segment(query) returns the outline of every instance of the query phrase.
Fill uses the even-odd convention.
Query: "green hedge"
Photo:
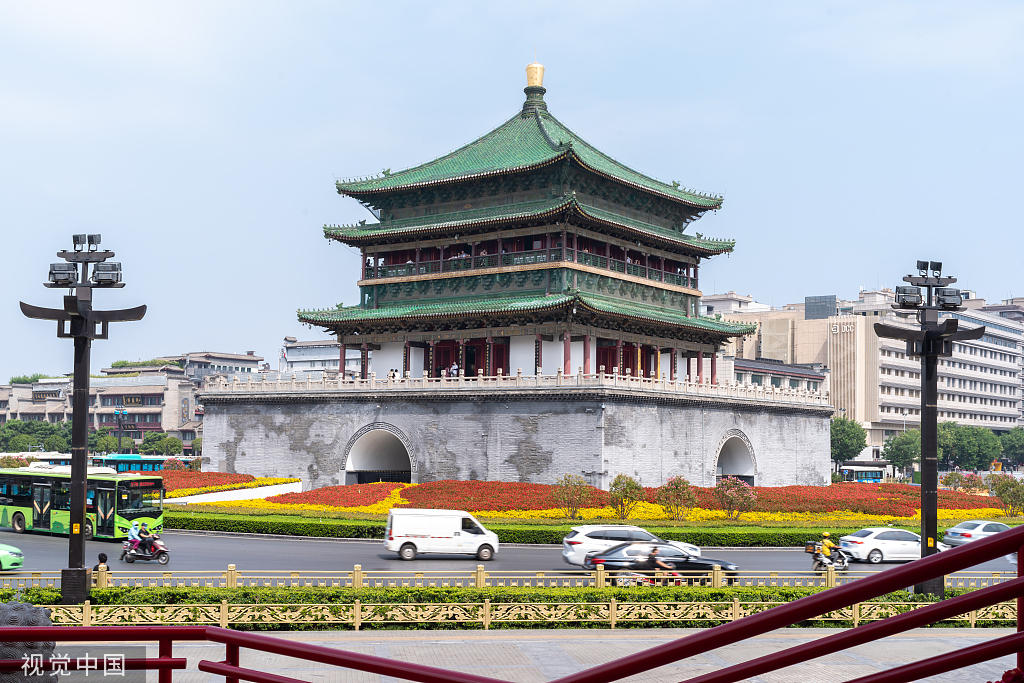
[[[386,589],[370,588],[357,590],[336,588],[280,588],[260,587],[231,589],[219,588],[154,587],[94,589],[90,599],[93,605],[200,604],[217,604],[224,600],[236,604],[296,604],[335,605],[350,604],[357,599],[364,604],[402,604],[479,603],[488,598],[493,603],[546,603],[559,602],[588,603],[607,602],[613,598],[620,602],[730,602],[736,597],[742,602],[774,602],[782,604],[825,590],[810,588],[761,587],[714,588],[701,587],[587,588],[542,589],[530,588],[400,588]],[[492,628],[607,628],[607,624],[583,622],[516,622],[492,624]],[[479,623],[440,622],[424,624],[364,624],[364,628],[399,629],[479,629]],[[673,627],[706,628],[722,623],[713,619],[673,622],[620,622],[618,627]],[[22,591],[20,599],[34,604],[53,605],[60,603],[60,591],[49,588],[30,588]],[[233,628],[259,630],[322,629],[324,624],[296,625],[268,623],[248,626],[237,625]],[[901,591],[877,598],[876,602],[931,602],[930,598]],[[850,627],[852,622],[807,620],[796,627]],[[9,600],[14,597],[14,591],[0,591],[0,599]],[[966,622],[944,622],[942,626],[968,626]],[[988,626],[1007,625],[995,622],[982,624]],[[950,591],[951,596],[964,591]]]
[[[201,513],[165,512],[165,529],[202,530],[321,537],[383,539],[386,526],[384,522],[366,520],[318,519],[296,516],[274,515],[253,516]],[[646,526],[650,531],[670,540],[682,540],[703,547],[797,547],[827,531],[837,535],[853,533],[857,528],[818,528],[752,527],[699,528]],[[492,524],[487,527],[495,532],[502,543],[545,544],[559,545],[571,526],[543,526],[504,524]]]

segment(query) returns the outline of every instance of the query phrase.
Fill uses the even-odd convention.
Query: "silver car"
[[[696,546],[680,541],[666,541],[639,527],[626,525],[584,525],[575,527],[564,537],[562,554],[565,562],[584,567],[587,555],[607,550],[620,544],[639,541],[648,542],[666,543],[692,556],[699,557],[702,551]]]
[[[996,533],[1009,530],[1008,526],[1004,524],[982,520],[974,520],[960,523],[954,527],[947,529],[943,538],[944,543],[951,546],[958,546],[973,541],[988,537]]]

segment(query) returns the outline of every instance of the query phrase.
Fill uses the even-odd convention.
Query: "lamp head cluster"
[[[115,253],[110,251],[100,251],[101,234],[76,234],[72,236],[73,251],[61,250],[57,255],[65,260],[65,263],[54,263],[50,265],[48,281],[45,286],[53,288],[58,287],[82,288],[105,287],[123,287],[120,262],[107,262]],[[91,277],[89,264],[92,264]]]
[[[920,309],[961,310],[963,303],[963,297],[959,289],[949,287],[957,278],[942,276],[942,262],[917,260],[918,275],[909,275],[902,278],[910,285],[897,287],[893,308],[902,309]]]

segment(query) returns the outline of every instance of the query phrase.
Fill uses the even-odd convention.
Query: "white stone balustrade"
[[[612,373],[583,374],[582,369],[576,374],[565,375],[559,370],[556,375],[525,374],[519,369],[515,375],[475,376],[433,377],[413,378],[409,376],[378,379],[374,373],[367,379],[326,378],[298,380],[294,378],[268,381],[247,376],[243,382],[236,375],[232,381],[221,378],[209,379],[201,395],[212,397],[225,394],[255,394],[289,392],[319,393],[324,392],[356,392],[379,391],[411,392],[436,391],[440,392],[507,389],[561,390],[567,388],[601,388],[647,392],[683,397],[709,397],[828,407],[827,392],[738,383],[712,384],[707,377],[703,383],[689,377],[674,381],[663,378],[648,378]]]

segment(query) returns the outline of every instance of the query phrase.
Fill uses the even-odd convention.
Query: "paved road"
[[[399,561],[396,554],[387,552],[380,541],[352,541],[240,537],[199,534],[174,530],[163,535],[172,555],[167,569],[184,571],[223,570],[231,563],[241,570],[342,571],[360,563],[364,570],[421,571],[473,570],[479,562],[471,556],[421,556],[411,562]],[[756,571],[805,571],[810,569],[810,558],[800,549],[746,549],[742,550],[707,550],[703,555],[737,564],[742,569]],[[65,537],[30,534],[18,535],[4,528],[0,533],[0,542],[18,547],[26,554],[24,570],[56,571],[67,565],[67,541]],[[504,547],[486,567],[490,570],[526,571],[559,571],[573,568],[562,561],[560,547]],[[92,541],[87,544],[87,560],[90,566],[95,563],[98,553],[106,552],[112,567],[128,568],[126,564],[117,560],[120,553],[120,542]],[[976,566],[979,571],[1010,571],[1014,568],[1004,559]],[[891,568],[900,564],[885,563],[881,565],[853,564],[855,571]],[[151,562],[136,564],[138,568],[159,569],[160,565]]]

